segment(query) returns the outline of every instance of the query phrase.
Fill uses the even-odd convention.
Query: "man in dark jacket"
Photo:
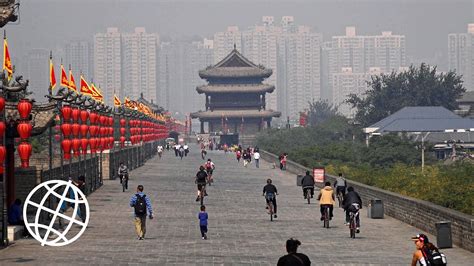
[[[287,240],[286,245],[286,249],[288,253],[287,255],[280,257],[278,261],[277,266],[309,266],[312,264],[311,263],[310,259],[306,255],[302,253],[298,253],[297,250],[298,246],[301,245],[301,242],[295,239],[291,238]]]
[[[306,199],[306,190],[309,189],[310,189],[311,193],[311,198],[313,198],[314,194],[314,184],[315,184],[313,176],[311,176],[309,171],[306,171],[306,175],[303,177],[302,182],[302,186],[304,198]]]
[[[349,222],[349,216],[350,212],[356,213],[359,209],[362,209],[362,201],[358,193],[353,190],[355,189],[351,186],[347,188],[348,192],[344,197],[343,202],[342,204],[344,209],[346,212],[346,226]],[[360,215],[356,215],[356,220],[357,232],[359,232],[360,222]],[[358,207],[355,205],[357,203]]]

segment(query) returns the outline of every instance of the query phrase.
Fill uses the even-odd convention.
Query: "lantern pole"
[[[7,219],[8,221],[7,214],[7,208],[8,208],[6,200],[6,176],[7,178],[6,159],[7,151],[6,146],[6,129],[5,131],[2,137],[2,142],[5,148],[5,159],[3,163],[2,164],[3,169],[2,178],[2,187],[3,191],[2,196],[3,207],[2,212],[2,222],[3,220],[2,227],[2,237],[1,241],[4,246],[8,245]],[[5,125],[5,130],[6,128],[7,130],[6,117],[6,105],[2,113],[2,120],[4,121]],[[5,101],[6,103],[6,98]]]

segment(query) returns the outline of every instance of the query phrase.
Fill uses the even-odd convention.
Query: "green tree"
[[[461,77],[452,71],[445,73],[437,73],[436,68],[422,63],[418,69],[412,66],[406,72],[393,72],[389,74],[384,74],[372,76],[371,81],[368,82],[369,90],[361,96],[354,94],[350,94],[346,102],[352,105],[356,110],[355,120],[363,126],[368,126],[390,115],[404,107],[409,106],[442,106],[450,110],[456,109],[457,105],[456,101],[465,91]]]
[[[314,101],[309,103],[308,119],[307,123],[311,126],[316,126],[324,122],[330,118],[333,117],[338,116],[338,112],[337,107],[334,106],[326,101]]]

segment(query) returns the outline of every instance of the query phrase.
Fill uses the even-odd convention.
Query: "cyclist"
[[[209,181],[209,183],[213,182],[212,176],[213,174],[214,168],[215,170],[215,164],[211,161],[210,157],[205,164],[205,169],[207,173]]]
[[[308,190],[309,189],[311,193],[311,198],[313,198],[314,192],[314,184],[315,184],[313,176],[310,175],[310,171],[306,171],[306,175],[303,177],[302,182],[302,186],[304,198],[306,199],[306,190]]]
[[[120,162],[118,170],[118,174],[120,181],[121,185],[122,184],[122,180],[124,176],[125,178],[124,177],[125,184],[125,189],[128,189],[128,180],[129,178],[128,173],[128,169],[126,165],[122,162]]]
[[[161,159],[163,152],[163,146],[159,145],[157,147],[157,152],[160,159]]]
[[[349,186],[347,190],[348,190],[348,192],[344,197],[343,203],[343,207],[346,213],[346,219],[345,217],[346,225],[350,224],[349,223],[349,220],[350,212],[356,213],[359,209],[362,209],[362,201],[359,194],[355,192],[353,187]],[[360,233],[360,215],[356,215],[356,233]],[[358,204],[356,205],[353,204]]]
[[[322,190],[321,188],[319,195],[318,194],[318,199],[320,202],[321,221],[325,220],[324,219],[324,211],[326,207],[329,207],[330,214],[329,219],[331,220],[333,216],[333,206],[335,202],[335,198],[333,189],[330,182],[325,182],[325,186]]]
[[[344,198],[346,190],[346,180],[342,175],[342,173],[339,173],[334,184],[334,186],[336,190],[336,195],[340,195],[338,194],[341,193],[343,198]]]
[[[274,218],[277,218],[277,210],[276,195],[278,195],[277,188],[272,184],[272,180],[271,179],[267,179],[267,185],[264,186],[262,196],[265,196],[267,205],[270,201],[271,200],[273,204],[274,208]]]
[[[182,161],[185,151],[184,147],[181,145],[179,145],[178,152],[179,155]]]
[[[195,180],[197,187],[198,193],[197,191],[198,197],[197,195],[196,201],[199,201],[201,196],[201,190],[202,188],[204,192],[204,196],[207,196],[207,191],[206,193],[205,187],[207,182],[208,176],[205,170],[204,166],[200,166],[199,170],[196,175]]]

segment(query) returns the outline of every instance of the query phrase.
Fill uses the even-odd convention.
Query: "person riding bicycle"
[[[163,150],[163,146],[159,145],[157,147],[157,152],[159,156],[160,159],[162,156]]]
[[[304,198],[306,199],[306,192],[309,188],[311,194],[310,194],[312,199],[314,195],[314,184],[315,184],[313,176],[310,175],[310,171],[306,171],[306,175],[303,177],[302,182],[302,186]]]
[[[356,213],[359,209],[362,209],[362,201],[359,194],[355,192],[353,187],[350,186],[347,188],[348,192],[344,197],[343,203],[342,204],[344,209],[346,213],[346,219],[345,217],[346,225],[350,224],[349,223],[350,212]],[[359,233],[360,231],[360,215],[356,215],[356,232]],[[356,204],[358,205],[353,205]]]
[[[201,196],[201,190],[202,188],[204,192],[204,196],[207,196],[207,193],[205,189],[206,184],[208,180],[207,181],[208,176],[205,170],[204,166],[200,166],[199,170],[196,175],[195,180],[197,187],[198,193],[197,191],[198,197],[197,195],[196,201],[199,201]]]
[[[185,151],[185,150],[183,146],[184,145],[180,145],[178,149],[178,153],[182,161]]]
[[[128,189],[128,178],[129,180],[128,171],[128,167],[122,162],[120,162],[118,170],[118,174],[120,181],[121,185],[123,177],[125,180],[125,189]]]
[[[274,213],[274,218],[277,218],[277,210],[276,195],[278,195],[277,188],[272,184],[272,180],[271,179],[267,179],[267,185],[264,186],[262,196],[265,196],[266,201],[267,205],[268,205],[270,201],[273,203]]]
[[[330,182],[325,182],[325,186],[322,190],[321,188],[319,195],[318,194],[318,199],[320,202],[321,221],[325,220],[324,219],[324,212],[326,207],[329,207],[329,219],[331,220],[333,216],[333,206],[335,202],[334,190],[333,189]]]
[[[209,158],[205,164],[204,166],[209,178],[209,182],[212,182],[212,175],[215,168],[215,164],[212,162],[210,158]]]
[[[340,192],[342,195],[342,197],[344,197],[346,190],[346,184],[347,186],[346,180],[342,175],[342,173],[339,173],[334,184],[334,186],[336,190],[336,195],[339,195]]]

